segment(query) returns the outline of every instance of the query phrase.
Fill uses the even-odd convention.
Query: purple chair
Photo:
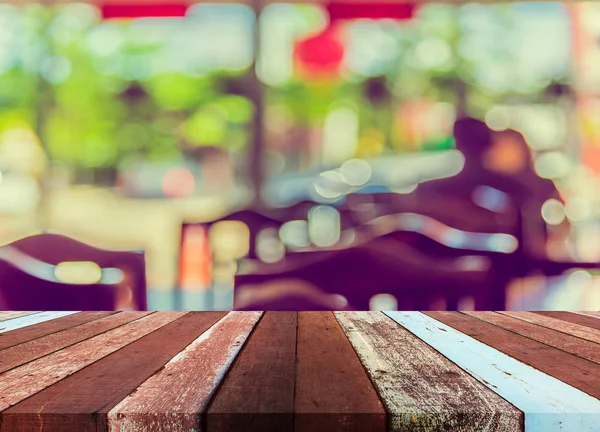
[[[114,268],[119,270],[123,273],[126,283],[119,301],[113,305],[111,309],[116,307],[120,309],[147,310],[146,275],[145,255],[143,251],[116,251],[100,249],[62,235],[50,233],[43,233],[20,239],[14,242],[10,246],[25,255],[40,262],[55,266],[67,262],[92,262],[102,269]]]

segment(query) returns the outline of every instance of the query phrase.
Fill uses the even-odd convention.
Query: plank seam
[[[559,347],[554,346],[526,335],[521,334],[513,330],[503,327],[500,325],[482,319],[475,315],[466,314],[462,312],[459,313],[469,317],[474,318],[482,322],[493,326],[501,330],[507,331],[516,335],[522,337],[549,347],[549,348],[558,350],[566,354],[574,356],[583,360],[598,364],[600,363],[581,356],[579,354],[567,351]],[[543,329],[555,332],[576,338],[585,342],[592,343],[598,345],[600,350],[600,344],[572,335],[563,333],[556,330],[535,324],[524,320],[525,323],[535,325]],[[517,320],[517,318],[509,315],[501,315],[503,316]],[[504,353],[506,355],[513,358],[510,354]],[[426,312],[421,312],[429,316],[431,316]],[[516,357],[515,360],[520,361]],[[449,326],[454,328],[453,326],[449,325]]]
[[[122,312],[120,311],[116,311],[112,313],[103,317],[95,318],[89,321],[83,322],[74,326],[55,331],[21,342],[14,345],[8,346],[4,348],[0,351],[10,348],[17,347],[21,345],[35,341],[42,338],[56,334],[61,332],[79,327],[105,318],[113,316]],[[84,312],[78,312],[75,316]],[[34,324],[34,325],[43,324],[43,323]],[[17,331],[22,329],[20,329],[12,330]],[[24,328],[28,327],[23,327]]]

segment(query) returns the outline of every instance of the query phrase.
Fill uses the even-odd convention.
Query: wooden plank
[[[116,312],[82,312],[37,324],[1,334],[0,341],[0,350],[10,347],[58,332],[67,329],[108,316]]]
[[[114,431],[197,431],[202,430],[202,415],[221,380],[261,316],[263,312],[230,312],[227,316],[212,327],[164,366],[162,370],[150,378],[108,413],[108,431]]]
[[[102,358],[178,318],[185,313],[179,312],[152,313],[148,312],[121,312],[137,315],[140,319],[69,347],[22,366],[6,372],[0,376],[0,412]]]
[[[571,432],[598,431],[600,427],[600,401],[565,383],[468,336],[445,324],[424,314],[416,312],[387,312],[390,317],[472,375],[481,382],[525,413],[525,432],[544,432],[567,431]],[[461,316],[473,320],[473,318],[454,312],[445,316]]]
[[[600,343],[600,333],[588,327],[572,323],[530,312],[515,312],[503,311],[499,313],[526,321],[535,324],[555,330],[560,332],[591,341],[591,342]]]
[[[78,311],[62,311],[60,312],[43,312],[31,314],[28,315],[10,319],[1,323],[0,324],[0,333],[4,333],[40,323],[70,315],[77,313]]]
[[[106,414],[118,403],[156,372],[200,335],[224,316],[225,312],[212,312],[202,313],[192,312],[183,316],[53,385],[12,407],[2,413],[2,422],[4,430],[16,430],[20,427],[27,430],[46,430],[101,431],[106,430]]]
[[[267,312],[258,324],[220,386],[207,411],[206,420],[207,431],[214,432],[256,431],[285,432],[293,430],[294,410],[294,395],[296,356],[297,312]]]
[[[0,373],[4,372],[57,351],[128,323],[142,317],[138,314],[122,313],[117,313],[101,319],[93,321],[58,332],[18,345],[8,348],[0,352]]]
[[[575,356],[569,353],[487,323],[481,321],[476,318],[462,314],[442,312],[427,312],[426,314],[443,323],[522,362],[539,370],[600,400],[600,365],[591,361]],[[596,345],[596,350],[600,352],[600,346]]]
[[[300,312],[298,322],[298,333],[295,411],[294,432],[326,431],[386,431],[386,412],[374,388],[351,345],[334,316],[331,312]]]
[[[492,312],[463,312],[466,314],[485,322],[492,324],[520,335],[559,349],[577,356],[600,364],[600,345],[595,343],[540,326],[520,320],[516,318]]]
[[[600,331],[600,320],[593,317],[589,317],[584,315],[567,312],[543,312],[535,312],[536,314],[557,319],[575,324],[589,327]]]
[[[389,413],[389,426],[392,431],[522,431],[523,414],[425,343],[380,312],[355,312],[351,313],[336,313],[335,315],[375,385]]]
[[[575,313],[583,315],[595,317],[600,319],[600,312],[586,311],[581,311],[577,312],[573,312]]]
[[[1,312],[0,313],[0,322],[15,318],[16,318],[33,314],[41,312],[42,311],[31,311],[27,312],[11,311],[3,311]]]

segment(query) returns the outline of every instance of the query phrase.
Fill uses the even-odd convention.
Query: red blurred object
[[[163,4],[159,3],[145,4],[120,4],[106,4],[102,5],[101,10],[103,19],[134,18],[147,18],[154,17],[158,18],[163,17],[185,17],[189,5],[182,3],[167,3]]]
[[[345,53],[344,45],[337,39],[337,34],[331,26],[323,32],[315,36],[310,37],[297,43],[295,49],[295,58],[296,64],[301,74],[313,78],[330,78],[338,76],[341,68]]]
[[[417,4],[409,3],[390,3],[366,2],[362,3],[356,2],[332,2],[327,5],[327,9],[332,22],[338,20],[361,19],[391,19],[404,20],[412,18]]]

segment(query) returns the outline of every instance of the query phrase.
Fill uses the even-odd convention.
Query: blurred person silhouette
[[[538,177],[533,170],[531,163],[531,155],[525,141],[512,131],[504,135],[501,141],[483,120],[468,117],[456,120],[453,131],[457,149],[464,155],[464,167],[456,176],[423,182],[415,192],[419,199],[427,200],[442,196],[452,197],[466,200],[499,213],[515,210],[519,211],[523,218],[521,226],[527,238],[527,249],[546,255],[546,226],[540,209],[547,197],[560,198],[558,192],[552,183]]]
[[[513,129],[506,130],[494,133],[492,148],[487,152],[484,163],[488,169],[494,172],[510,176],[512,178],[517,180],[524,188],[528,190],[531,196],[538,201],[544,202],[551,199],[555,199],[562,202],[563,200],[553,181],[541,177],[534,171],[532,153],[523,134]]]

